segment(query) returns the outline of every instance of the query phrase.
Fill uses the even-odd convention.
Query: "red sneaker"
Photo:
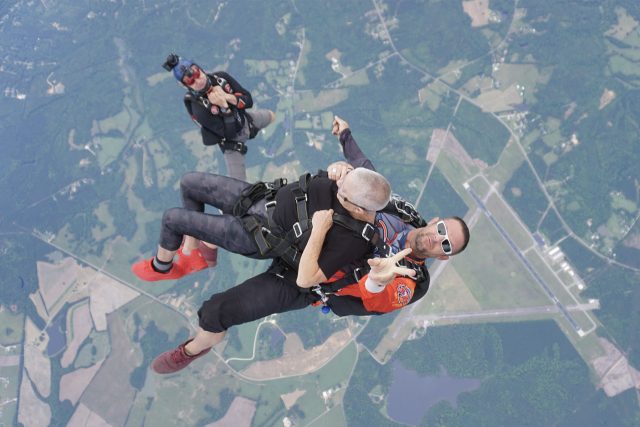
[[[167,351],[156,357],[152,363],[152,369],[159,374],[170,374],[182,370],[195,360],[207,354],[212,349],[210,348],[206,349],[194,356],[187,355],[185,351],[185,346],[193,340],[190,339],[173,350]]]
[[[208,263],[201,252],[198,248],[191,250],[190,255],[185,255],[182,251],[182,246],[177,252],[178,256],[178,260],[174,264],[180,265],[180,267],[186,274],[190,274],[195,272],[200,271],[209,267]]]
[[[146,281],[154,281],[178,279],[188,274],[180,264],[174,262],[170,270],[166,273],[160,273],[154,270],[152,266],[153,258],[150,259],[142,260],[132,265],[131,271],[140,279]]]

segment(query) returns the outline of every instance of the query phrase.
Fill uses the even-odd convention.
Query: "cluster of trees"
[[[421,426],[450,426],[481,425],[502,426],[521,425],[525,426],[603,424],[634,426],[640,418],[633,389],[612,399],[597,391],[591,381],[587,366],[553,321],[431,327],[423,338],[404,343],[392,359],[420,375],[447,375],[455,377],[479,378],[484,381],[476,391],[461,393],[454,405],[444,400],[429,409],[420,423]],[[386,394],[393,379],[393,362],[380,366],[366,352],[362,352],[344,398],[345,413],[350,426],[397,425],[383,415],[383,404],[374,403],[370,396],[372,389]]]

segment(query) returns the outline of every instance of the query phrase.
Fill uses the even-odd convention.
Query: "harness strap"
[[[379,253],[388,256],[391,249],[379,235],[375,227],[368,223],[354,219],[352,217],[340,214],[334,213],[333,218],[333,222],[350,230],[355,234],[364,239],[378,249]]]
[[[298,239],[310,229],[311,222],[309,219],[307,204],[308,200],[307,194],[310,180],[312,176],[308,173],[300,176],[298,183],[298,188],[294,188],[292,191],[296,205],[296,213],[298,221],[293,224],[293,230],[297,239]]]
[[[268,201],[267,205],[271,203],[271,207],[275,209],[275,195],[279,189],[287,184],[287,180],[284,178],[279,178],[270,183],[268,182],[258,182],[244,189],[241,193],[241,195],[234,206],[232,212],[234,216],[239,217],[246,215],[251,206],[261,199],[267,199]]]
[[[247,153],[248,149],[245,143],[240,141],[230,141],[223,137],[219,144],[223,153],[228,150],[236,151],[243,155]]]
[[[277,204],[275,198],[277,191],[287,183],[286,179],[281,178],[271,183],[260,182],[246,188],[241,194],[233,209],[233,215],[242,218],[244,228],[252,235],[262,256],[268,256],[279,257],[290,267],[297,270],[301,254],[297,246],[310,232],[312,223],[308,216],[308,210],[307,206],[308,200],[307,193],[311,179],[311,174],[304,174],[299,178],[297,188],[292,189],[296,204],[297,221],[290,230],[283,232],[273,219],[273,215]],[[258,218],[246,214],[252,205],[263,198],[267,200],[265,207],[267,215],[268,228]]]
[[[264,255],[268,253],[270,249],[270,246],[265,237],[263,233],[263,227],[260,221],[255,217],[251,215],[245,215],[244,217],[240,218],[243,223],[244,228],[252,235],[259,249],[261,255]]]
[[[358,283],[361,278],[370,272],[370,268],[366,262],[363,266],[354,268],[347,272],[344,276],[337,280],[322,285],[323,289],[329,292],[337,292],[341,289],[349,285],[353,284]]]

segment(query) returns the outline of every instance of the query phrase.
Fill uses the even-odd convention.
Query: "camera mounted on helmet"
[[[171,72],[175,66],[179,63],[180,59],[181,58],[177,55],[173,53],[169,54],[166,60],[162,65],[162,66],[166,71]]]

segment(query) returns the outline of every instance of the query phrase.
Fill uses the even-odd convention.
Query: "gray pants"
[[[231,150],[227,150],[224,154],[225,163],[228,176],[239,180],[246,181],[246,175],[245,156],[237,151]],[[270,124],[271,116],[269,110],[257,110],[253,111],[247,111],[247,114],[252,117],[254,126],[259,129],[263,129]],[[249,138],[250,134],[248,123],[245,122],[243,129],[239,133],[235,141],[246,143]],[[227,126],[235,126],[235,123],[232,117],[225,117],[225,120],[232,120]]]
[[[180,185],[183,204],[183,208],[172,208],[164,212],[159,244],[164,249],[173,251],[179,248],[185,235],[192,236],[200,240],[214,244],[229,251],[257,259],[267,258],[260,255],[259,250],[252,236],[247,233],[240,219],[232,215],[232,210],[242,191],[252,184],[237,179],[214,174],[199,172],[189,172],[182,177]],[[259,201],[250,208],[248,213],[257,216],[264,220],[266,216],[264,201]],[[205,213],[205,204],[220,209],[223,214],[213,214]]]

